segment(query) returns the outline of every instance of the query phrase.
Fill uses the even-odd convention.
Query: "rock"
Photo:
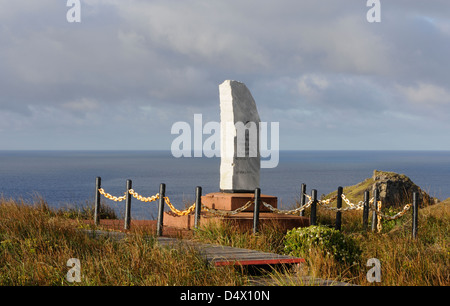
[[[383,201],[383,205],[386,207],[394,206],[395,207],[403,206],[404,204],[412,202],[412,196],[414,192],[418,192],[420,201],[423,204],[434,204],[438,202],[438,200],[430,196],[414,183],[412,182],[410,178],[403,174],[399,174],[392,172],[374,170],[372,178],[373,182],[371,190],[372,194],[374,189],[378,187],[380,199]]]
[[[407,204],[412,203],[413,192],[419,192],[419,197],[422,207],[425,204],[435,204],[439,202],[439,200],[430,196],[414,183],[410,178],[403,174],[399,174],[392,172],[374,170],[373,176],[355,185],[344,187],[344,193],[351,202],[356,203],[364,199],[364,193],[366,190],[370,192],[370,197],[373,197],[373,191],[378,187],[380,199],[383,203],[383,207],[389,207],[402,208]],[[328,195],[324,196],[325,199],[336,195],[336,190]]]
[[[220,176],[220,190],[224,192],[254,192],[255,188],[259,187],[260,179],[259,125],[260,119],[255,102],[251,94],[246,85],[240,82],[227,80],[219,86],[220,96],[221,132],[221,153]]]

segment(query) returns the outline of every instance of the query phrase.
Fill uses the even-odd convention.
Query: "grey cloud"
[[[13,115],[17,121],[29,120],[28,124],[16,124],[17,129],[42,128],[37,118],[44,117],[48,125],[66,129],[68,134],[74,133],[63,122],[73,122],[81,131],[101,122],[111,130],[140,128],[147,131],[159,123],[159,130],[170,131],[170,125],[177,120],[191,121],[193,113],[203,112],[205,118],[218,118],[218,85],[226,79],[234,79],[245,82],[254,95],[263,116],[280,122],[280,128],[295,140],[297,129],[314,126],[316,135],[336,135],[344,131],[370,131],[363,118],[370,114],[369,125],[372,129],[376,122],[382,122],[379,129],[386,131],[392,127],[405,134],[409,132],[405,125],[438,117],[440,127],[448,125],[441,116],[449,111],[450,73],[447,57],[450,50],[450,22],[447,15],[450,5],[447,1],[382,1],[382,23],[370,24],[365,19],[367,8],[364,1],[258,1],[154,1],[82,0],[82,23],[70,24],[65,21],[65,1],[48,0],[36,2],[0,0],[0,66],[0,107],[3,117]],[[132,126],[122,118],[135,115]],[[336,118],[342,122],[339,126],[330,121]],[[327,124],[317,124],[317,118],[324,120]],[[95,124],[88,120],[96,116]],[[80,142],[84,135],[79,131]],[[401,122],[396,126],[391,120]]]

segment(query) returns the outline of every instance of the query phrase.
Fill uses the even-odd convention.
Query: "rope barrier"
[[[317,200],[317,203],[326,210],[339,211],[343,212],[353,210],[362,210],[364,207],[364,201],[360,201],[356,204],[352,203],[343,193],[340,198],[348,205],[344,208],[331,207],[330,204],[337,199],[337,195],[325,200]],[[389,220],[394,220],[403,216],[412,206],[412,204],[406,204],[400,212],[392,216],[385,215],[381,211],[382,205],[382,201],[377,201],[377,209],[373,208],[374,198],[371,198],[369,202],[369,210],[375,212],[377,216],[377,229],[379,233],[382,228],[381,222],[382,218]],[[310,207],[313,203],[313,199],[310,195],[304,194],[303,195],[308,198],[308,202],[303,206],[290,210],[280,210],[265,202],[261,203],[272,212],[277,214],[294,215],[299,213]],[[241,207],[232,211],[227,211],[210,208],[202,204],[202,209],[214,215],[221,216],[229,216],[237,214],[249,208],[255,201],[251,200]],[[194,212],[196,207],[195,203],[183,211],[175,208],[168,197],[164,197],[164,200],[172,212],[179,216],[185,216]],[[132,189],[128,189],[128,193],[138,200],[146,203],[153,202],[161,198],[159,193],[153,196],[145,197],[141,195]],[[127,196],[127,192],[125,192],[123,196],[117,197],[105,192],[103,188],[98,188],[98,192],[106,198],[116,202],[120,202],[125,200]]]
[[[330,203],[337,199],[337,195],[331,198],[326,200],[319,200],[317,201],[324,209],[336,211],[360,210],[364,209],[364,201],[359,201],[358,204],[351,203],[349,199],[342,193],[342,198],[346,203],[350,207],[340,208],[329,206]],[[381,212],[382,201],[377,201],[378,211],[373,208],[374,197],[369,200],[369,210],[377,213],[377,216],[390,220],[395,220],[402,216],[411,208],[412,204],[406,204],[400,212],[393,216],[386,215]],[[304,194],[310,200],[311,200],[311,196]]]
[[[250,207],[250,205],[254,203],[254,200],[251,200],[241,207],[235,210],[231,211],[219,210],[211,208],[208,207],[202,204],[202,209],[203,209],[213,214],[220,216],[227,216],[234,215],[243,211],[249,207]]]
[[[160,198],[159,193],[155,195],[148,197],[144,197],[136,192],[132,189],[130,189],[129,192],[130,196],[131,195],[138,200],[144,202],[151,202],[155,201]]]
[[[381,213],[382,202],[381,201],[377,201],[377,229],[378,233],[380,233],[382,229],[382,217],[380,213]]]
[[[195,209],[195,203],[185,210],[181,211],[175,208],[171,202],[170,201],[169,197],[164,197],[165,203],[168,205],[172,212],[179,216],[183,216],[191,214]]]
[[[308,208],[312,205],[313,201],[310,196],[309,198],[309,202],[304,205],[295,209],[289,210],[282,210],[275,208],[269,204],[265,202],[262,202],[265,207],[270,209],[272,212],[280,214],[289,214],[293,215],[302,211]]]
[[[412,204],[406,204],[403,209],[403,210],[398,213],[397,214],[393,216],[389,216],[381,213],[382,212],[378,212],[379,215],[384,218],[388,220],[394,220],[399,218],[403,216],[412,206]],[[379,201],[379,206],[381,202],[382,201]]]
[[[112,200],[116,202],[120,202],[126,199],[126,193],[125,191],[125,195],[120,197],[113,196],[110,194],[105,192],[103,188],[101,188],[98,190],[100,194],[104,196],[108,199]]]
[[[131,195],[138,200],[144,202],[151,202],[155,201],[159,198],[159,194],[154,195],[149,197],[144,197],[136,192],[132,189],[128,191],[130,195]],[[126,198],[127,192],[124,193],[124,196],[118,197],[105,192],[106,191],[102,188],[101,188],[97,191],[106,198],[112,200],[116,202],[120,202],[125,200]]]

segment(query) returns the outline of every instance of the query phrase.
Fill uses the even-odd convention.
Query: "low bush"
[[[285,253],[290,255],[304,257],[308,255],[313,249],[318,249],[322,252],[324,256],[332,256],[339,262],[352,264],[360,261],[361,250],[357,243],[357,241],[350,236],[346,235],[341,232],[334,229],[323,226],[311,226],[309,227],[293,229],[287,232],[285,239]]]

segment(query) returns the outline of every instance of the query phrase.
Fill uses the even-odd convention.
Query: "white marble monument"
[[[221,136],[220,190],[223,192],[238,193],[243,193],[254,192],[255,188],[259,188],[260,178],[259,126],[260,119],[255,102],[251,94],[246,85],[237,81],[227,80],[219,86],[220,98]]]

